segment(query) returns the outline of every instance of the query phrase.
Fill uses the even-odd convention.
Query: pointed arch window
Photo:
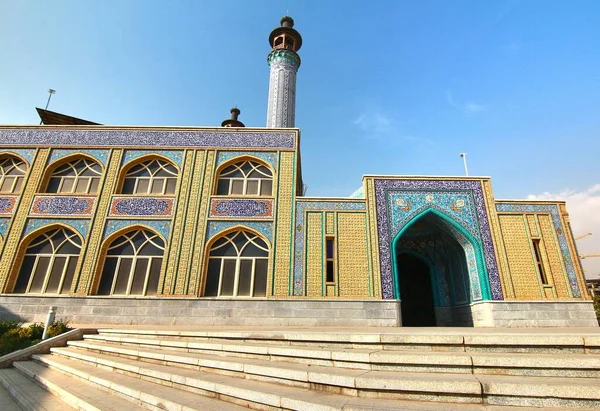
[[[244,231],[238,231],[226,235],[217,240],[212,246],[209,253],[205,296],[260,297],[266,296],[268,259],[269,253],[268,244],[257,235]]]
[[[49,180],[46,193],[58,193],[97,194],[102,172],[102,168],[99,163],[86,158],[81,158],[69,162],[59,166],[54,170]]]
[[[125,176],[121,193],[124,194],[140,194],[169,195],[174,194],[176,189],[178,173],[177,168],[168,162],[157,159],[153,159],[135,165],[128,170]]]
[[[11,156],[0,158],[0,193],[17,193],[21,191],[26,171],[27,171],[27,166],[25,162],[16,157]]]
[[[108,247],[98,291],[98,295],[156,295],[165,247],[164,241],[156,234],[147,230],[136,230],[123,235],[114,240]]]
[[[27,247],[14,289],[13,293],[36,293],[69,294],[81,248],[81,240],[75,232],[64,228],[60,228],[46,232],[32,240]]]
[[[219,174],[217,189],[217,195],[232,195],[255,196],[272,196],[272,184],[273,176],[271,170],[267,167],[259,163],[248,160],[225,167]]]

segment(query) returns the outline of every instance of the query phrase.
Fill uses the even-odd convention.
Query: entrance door
[[[402,326],[436,326],[434,307],[432,284],[428,265],[421,259],[410,254],[403,253],[399,255],[397,259],[399,278],[401,304]]]

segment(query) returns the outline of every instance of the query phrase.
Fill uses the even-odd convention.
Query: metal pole
[[[54,322],[56,310],[56,307],[51,306],[49,310],[44,329],[42,339],[43,340],[47,339],[47,335],[49,328]]]
[[[45,109],[46,111],[48,107],[51,99],[51,96],[56,93],[56,90],[52,89],[49,89],[48,91],[49,95],[46,106],[45,105]],[[42,119],[40,122],[40,125],[42,125],[43,121]]]
[[[467,176],[469,175],[467,166],[467,162],[466,155],[468,153],[460,153],[460,157],[464,158],[463,159],[464,166],[465,170],[465,175]]]

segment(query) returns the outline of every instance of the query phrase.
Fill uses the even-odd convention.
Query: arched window
[[[23,184],[25,174],[27,170],[27,165],[21,160],[12,156],[9,156],[0,158],[0,193],[19,193]]]
[[[143,194],[166,195],[174,194],[176,188],[178,172],[175,166],[167,162],[158,159],[154,159],[137,164],[130,168],[125,176],[121,193],[124,194]]]
[[[59,166],[54,170],[49,180],[46,193],[66,193],[89,194],[94,194],[98,192],[98,188],[102,171],[100,164],[86,158],[81,158],[69,162]]]
[[[64,228],[59,228],[45,233],[32,240],[26,250],[25,254],[14,289],[13,293],[41,293],[68,294],[72,283],[81,247],[81,241],[78,235],[72,231]]]
[[[164,241],[155,233],[145,230],[136,230],[123,235],[114,240],[109,246],[107,251],[98,292],[99,295],[156,295],[165,246]]]
[[[226,235],[215,241],[210,250],[205,291],[204,296],[235,296],[262,297],[266,296],[268,258],[269,252],[267,244],[257,235],[244,231],[237,231]]]
[[[272,173],[269,168],[256,162],[248,160],[225,167],[220,173],[218,178],[217,195],[236,195],[259,196],[272,196]]]

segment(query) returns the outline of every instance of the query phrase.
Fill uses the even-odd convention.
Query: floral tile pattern
[[[173,198],[157,197],[113,197],[109,212],[109,216],[139,216],[148,217],[152,216],[169,217],[173,215],[175,199]]]
[[[48,160],[48,165],[59,159],[71,155],[81,153],[87,154],[93,157],[97,160],[104,165],[106,165],[109,153],[109,150],[104,150],[90,149],[81,148],[83,149],[52,149],[51,154]]]
[[[123,157],[122,165],[124,165],[132,160],[136,159],[143,156],[157,154],[165,157],[171,160],[180,167],[182,166],[183,154],[183,150],[126,150]]]
[[[218,168],[221,164],[225,163],[234,158],[246,155],[250,155],[261,159],[272,166],[276,171],[277,167],[277,153],[273,152],[252,152],[230,151],[219,151],[217,157],[217,161],[216,165]]]
[[[8,228],[10,220],[9,218],[0,218],[0,237],[1,237],[5,238],[8,231]]]
[[[206,240],[207,242],[220,232],[224,231],[236,226],[247,227],[262,234],[273,244],[273,222],[241,221],[208,221],[208,229],[206,233]]]
[[[10,148],[0,148],[0,153],[12,153],[16,154],[20,156],[24,159],[31,165],[35,154],[36,149],[30,149]]]
[[[90,225],[90,219],[52,219],[32,218],[28,218],[23,235],[24,236],[40,228],[53,225],[60,224],[65,225],[71,228],[79,233],[85,239],[88,233]]]
[[[16,196],[0,196],[0,215],[12,215],[14,211],[15,206],[17,202],[18,197]]]
[[[213,218],[224,217],[262,218],[273,218],[273,209],[274,199],[234,199],[212,198],[210,205],[210,213],[209,217]]]
[[[145,226],[155,231],[163,236],[168,241],[170,236],[171,220],[143,220],[145,219],[132,220],[112,219],[107,221],[104,231],[103,240],[115,232],[127,227],[134,227]]]

